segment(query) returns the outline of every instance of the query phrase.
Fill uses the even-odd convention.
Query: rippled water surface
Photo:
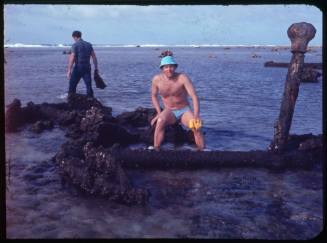
[[[6,196],[7,238],[221,238],[298,239],[307,239],[316,236],[322,229],[322,172],[318,169],[311,171],[289,171],[274,173],[265,170],[245,169],[223,169],[215,171],[127,171],[128,175],[135,185],[148,188],[151,193],[149,204],[145,206],[123,206],[101,198],[94,198],[81,194],[75,189],[63,184],[51,159],[66,139],[64,131],[57,127],[38,135],[30,132],[28,128],[20,132],[6,135],[7,184]],[[264,68],[263,63],[270,60],[288,62],[291,57],[289,50],[274,52],[269,47],[252,48],[172,48],[179,66],[178,70],[186,72],[193,81],[200,99],[202,117],[205,122],[206,139],[209,148],[221,150],[243,150],[266,149],[273,137],[273,124],[278,116],[287,68]],[[104,90],[94,89],[96,97],[104,104],[112,107],[114,115],[140,107],[151,107],[150,89],[151,79],[158,71],[159,56],[163,49],[149,48],[97,48],[96,52],[98,56],[100,72],[109,86]],[[29,100],[35,103],[50,102],[63,102],[68,86],[66,76],[67,55],[63,55],[61,48],[5,48],[5,104],[9,104],[14,98],[19,98],[25,106]],[[300,134],[309,133],[322,134],[322,80],[318,83],[302,83],[290,132]],[[310,62],[321,62],[321,48],[306,54],[305,61]],[[85,93],[85,85],[80,81],[78,92]],[[252,58],[254,53],[261,57]]]
[[[205,123],[206,140],[209,148],[214,149],[237,150],[266,149],[269,144],[273,135],[273,129],[274,123],[279,114],[280,104],[287,72],[287,68],[264,68],[264,62],[272,60],[283,62],[290,62],[291,54],[289,50],[282,49],[278,52],[272,51],[270,47],[242,48],[226,49],[222,48],[172,48],[179,66],[178,70],[187,73],[193,81],[200,100],[201,110],[201,115]],[[94,88],[96,97],[104,104],[112,107],[114,114],[134,110],[139,106],[152,107],[150,94],[151,82],[152,77],[161,70],[158,67],[160,61],[158,57],[163,49],[149,48],[101,48],[96,50],[99,61],[100,72],[109,86],[103,90]],[[49,102],[63,102],[68,86],[66,78],[67,55],[62,54],[63,49],[57,48],[5,48],[5,56],[7,63],[5,67],[5,104],[9,103],[15,98],[19,98],[24,105],[31,100],[36,103]],[[322,133],[322,81],[318,83],[305,83],[301,85],[291,129],[291,133],[310,133],[318,134]],[[310,62],[322,62],[322,50],[317,48],[306,54],[305,61]],[[82,80],[78,86],[78,92],[85,93],[85,87]],[[252,58],[254,54],[261,57]]]

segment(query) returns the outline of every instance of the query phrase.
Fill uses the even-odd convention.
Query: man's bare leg
[[[199,150],[203,150],[205,147],[205,143],[203,134],[201,130],[202,129],[198,129],[198,130],[193,131],[195,142]],[[194,119],[194,116],[192,112],[190,111],[188,111],[184,113],[181,119],[181,123],[182,122],[184,126],[188,127],[189,125],[189,121],[192,119]]]
[[[156,126],[154,134],[154,148],[157,150],[159,150],[162,143],[164,139],[165,127],[168,125],[174,124],[176,121],[176,119],[174,115],[170,110],[164,109],[159,115],[159,116],[156,122]]]
[[[193,132],[194,134],[195,142],[199,150],[203,150],[205,147],[204,137],[202,132],[201,129],[199,129]]]

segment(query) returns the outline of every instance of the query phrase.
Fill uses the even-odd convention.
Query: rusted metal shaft
[[[290,63],[283,62],[279,62],[269,61],[264,63],[264,67],[274,67],[289,68],[290,64]],[[322,63],[304,63],[304,68],[321,69],[323,68]]]
[[[168,151],[158,151],[136,150],[122,149],[124,150],[113,151],[111,156],[121,163],[123,169],[137,169],[160,170],[174,169],[189,170],[207,169],[216,170],[227,168],[259,168],[271,170],[304,169],[310,169],[321,160],[321,154],[317,150],[307,151],[302,151],[296,150],[280,154],[267,151],[209,151],[205,152],[191,151],[180,151],[176,150]]]
[[[278,150],[280,151],[284,149],[287,143],[288,139],[297,97],[298,97],[299,88],[301,80],[301,75],[303,70],[304,62],[304,53],[306,52],[308,43],[315,36],[316,30],[313,25],[303,22],[299,23],[292,24],[289,28],[287,32],[290,39],[292,43],[291,47],[292,57],[288,70],[280,111],[279,117],[275,124],[275,130],[273,142],[271,143],[270,148],[272,150]]]

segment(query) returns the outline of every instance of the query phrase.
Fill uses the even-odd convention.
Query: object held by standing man
[[[107,86],[102,78],[99,74],[98,70],[96,68],[94,71],[94,80],[97,88],[103,89]]]
[[[91,43],[85,41],[81,38],[82,34],[80,31],[75,31],[71,34],[75,42],[72,46],[71,51],[69,58],[67,77],[69,80],[69,90],[68,92],[69,96],[76,93],[76,88],[81,78],[83,78],[87,91],[87,96],[93,97],[93,93],[91,81],[92,81],[91,76],[91,69],[90,58],[92,57],[93,62],[95,70],[98,70],[98,65],[96,56]],[[73,69],[73,64],[75,64]]]

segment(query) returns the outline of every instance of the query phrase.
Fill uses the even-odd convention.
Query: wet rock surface
[[[67,102],[55,104],[41,103],[43,104],[36,104],[29,102],[26,107],[22,107],[21,102],[17,99],[7,106],[6,117],[6,132],[16,132],[24,126],[36,122],[34,131],[38,132],[42,131],[41,126],[45,125],[44,121],[48,121],[55,126],[59,126],[67,129],[67,136],[73,139],[82,138],[86,140],[96,142],[96,145],[111,146],[116,143],[126,146],[135,143],[143,142],[149,145],[153,143],[153,137],[154,129],[150,125],[150,121],[155,113],[155,109],[144,108],[140,107],[131,112],[125,112],[115,117],[112,116],[112,108],[104,106],[95,98],[89,98],[84,95],[76,94],[69,97]],[[194,143],[194,139],[191,133],[188,132],[179,125],[167,127],[165,141],[175,143]]]
[[[89,195],[96,195],[107,198],[117,202],[130,205],[137,204],[146,204],[150,196],[149,191],[141,186],[134,185],[133,177],[128,176],[130,170],[140,169],[155,170],[188,170],[234,168],[264,168],[272,171],[295,170],[311,170],[322,164],[322,136],[315,136],[311,134],[299,135],[290,135],[287,149],[283,152],[276,153],[269,151],[250,151],[246,152],[230,151],[209,151],[205,152],[193,151],[165,151],[131,150],[128,146],[134,143],[152,144],[153,138],[153,128],[148,124],[155,113],[154,109],[139,108],[132,112],[125,112],[114,118],[111,113],[112,109],[104,106],[94,98],[88,98],[83,95],[77,95],[69,98],[67,103],[51,104],[45,103],[38,105],[31,102],[25,107],[21,107],[20,101],[16,100],[7,107],[6,118],[6,132],[12,132],[19,131],[24,125],[33,124],[29,129],[37,133],[56,126],[65,129],[67,139],[53,159],[59,168],[59,173],[65,181],[70,183]],[[175,144],[182,143],[192,143],[192,136],[179,125],[167,127],[166,134],[166,140]]]
[[[15,132],[27,125],[32,124],[29,130],[36,133],[40,133],[47,129],[52,129],[55,125],[66,129],[66,136],[69,140],[62,145],[61,148],[54,158],[59,168],[60,173],[65,180],[70,182],[75,185],[83,191],[93,195],[103,196],[118,202],[126,204],[143,204],[148,200],[149,192],[145,189],[133,187],[131,181],[127,176],[119,161],[113,156],[111,150],[117,147],[125,147],[131,144],[142,142],[148,144],[152,144],[153,138],[153,129],[149,125],[154,113],[154,109],[148,109],[140,107],[133,112],[127,112],[115,117],[111,116],[112,108],[103,106],[97,99],[89,98],[83,95],[76,94],[68,97],[68,103],[50,104],[46,103],[40,104],[28,103],[26,107],[22,107],[20,102],[17,98],[7,107],[6,118],[7,123],[6,132]],[[167,136],[166,141],[180,143],[187,142],[191,143],[186,131],[179,125],[175,125],[167,128]]]
[[[6,118],[5,128],[7,132],[13,132],[17,131],[17,128],[21,126],[23,123],[23,118],[20,113],[21,113],[21,104],[20,100],[16,99],[14,99],[14,101],[10,104],[7,107],[6,115],[5,120]]]
[[[51,129],[54,127],[53,122],[51,121],[37,121],[37,122],[33,124],[30,130],[36,133],[40,133],[44,131],[44,130]]]
[[[81,148],[81,143],[69,143],[62,146],[62,150],[56,155],[56,161],[59,166],[61,175],[65,179],[81,188],[84,191],[92,195],[99,195],[124,204],[143,204],[147,202],[150,193],[147,190],[139,188],[134,188],[131,183],[125,172],[118,161],[110,155],[109,151],[100,146],[96,149],[90,141]]]

